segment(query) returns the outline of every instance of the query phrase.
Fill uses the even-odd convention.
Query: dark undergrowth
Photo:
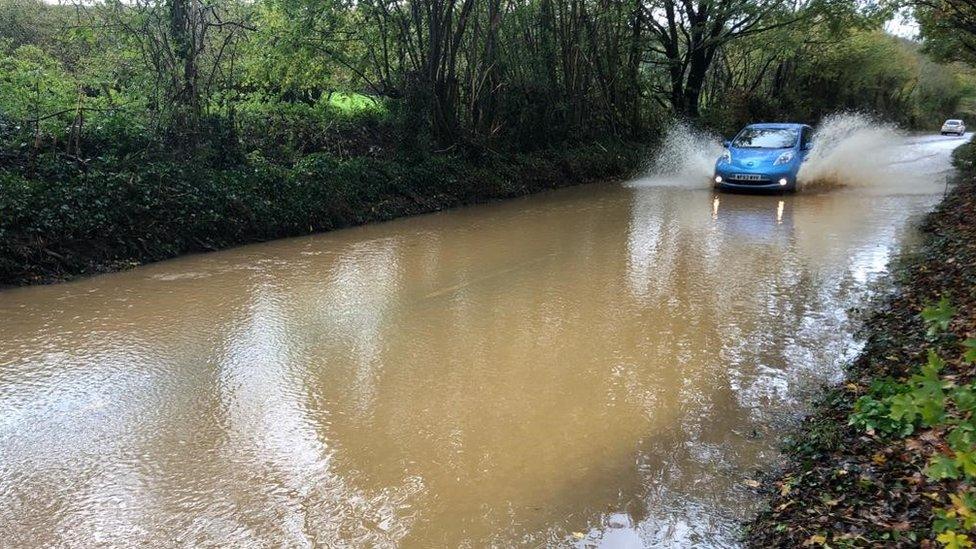
[[[786,448],[789,461],[785,469],[763,484],[769,495],[768,506],[747,528],[746,543],[754,547],[850,547],[873,546],[912,547],[972,547],[976,537],[976,417],[976,243],[976,147],[965,145],[955,155],[961,174],[958,184],[924,223],[925,240],[918,252],[901,260],[894,270],[895,287],[871,313],[865,325],[866,347],[849,369],[847,383],[828,389]]]
[[[208,251],[246,243],[305,234],[491,200],[507,198],[558,187],[627,176],[639,166],[647,150],[643,145],[620,141],[605,141],[526,153],[443,154],[340,154],[333,151],[302,153],[291,163],[254,153],[237,158],[184,159],[176,157],[147,158],[110,155],[88,159],[82,167],[58,154],[0,166],[0,285],[20,285],[58,281],[75,276],[111,271],[192,252]]]

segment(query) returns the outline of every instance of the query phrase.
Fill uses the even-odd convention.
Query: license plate
[[[735,174],[733,179],[749,181],[760,181],[764,179],[763,175],[757,174]]]

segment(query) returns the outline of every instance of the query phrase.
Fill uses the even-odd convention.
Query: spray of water
[[[720,140],[717,136],[698,130],[683,122],[678,122],[670,127],[651,161],[648,176],[644,181],[677,186],[700,186],[709,182],[713,171],[716,159],[721,155],[723,149]]]
[[[835,188],[840,186],[881,184],[892,176],[892,170],[896,163],[898,145],[902,143],[904,138],[894,127],[858,113],[839,113],[825,118],[814,133],[814,146],[800,170],[798,180],[801,190],[806,191]]]

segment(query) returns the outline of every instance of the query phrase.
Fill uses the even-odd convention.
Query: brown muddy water
[[[912,236],[911,224],[940,199],[952,138],[917,138],[906,145],[902,170],[927,176],[794,196],[717,195],[697,182],[653,178],[563,190],[529,198],[190,257],[62,285],[0,291],[0,546],[300,547],[305,546],[735,546],[740,525],[759,503],[745,482],[777,460],[776,448],[812,387],[840,377],[840,365],[858,349],[848,308],[863,303],[888,262]]]

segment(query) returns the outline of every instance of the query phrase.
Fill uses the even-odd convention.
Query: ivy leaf
[[[921,313],[922,318],[928,327],[928,335],[933,336],[938,334],[947,330],[952,319],[956,313],[955,309],[951,304],[946,296],[943,296],[937,304],[925,307]]]
[[[960,523],[955,512],[942,509],[935,509],[934,512],[936,518],[933,520],[932,527],[935,532],[942,532],[948,530],[954,530],[960,528]]]
[[[963,345],[966,349],[963,354],[963,361],[970,364],[976,362],[976,338],[969,338],[964,341]]]
[[[968,491],[964,491],[956,495],[950,495],[956,515],[962,519],[962,525],[965,530],[972,530],[976,525],[976,495]]]
[[[957,389],[952,392],[952,399],[959,410],[963,412],[973,411],[976,407],[976,394],[971,386],[964,386]]]
[[[945,397],[944,389],[949,383],[942,379],[939,375],[945,364],[935,351],[930,349],[928,356],[928,361],[921,369],[921,374],[913,375],[912,380],[915,387],[911,394],[920,410],[923,421],[928,425],[935,425],[943,419],[945,411],[944,401]]]
[[[955,464],[957,468],[961,468],[966,477],[976,477],[976,453],[969,451],[955,451]]]
[[[902,421],[913,422],[922,412],[915,399],[912,394],[901,394],[890,397],[890,410],[889,417],[896,421]]]
[[[941,454],[934,457],[925,470],[925,474],[932,480],[955,479],[959,478],[955,460]]]
[[[976,441],[976,431],[971,423],[963,423],[952,429],[946,438],[953,450],[962,451],[970,449]]]
[[[945,549],[961,549],[974,547],[972,543],[966,534],[959,534],[953,531],[947,531],[937,536],[936,540],[944,545]]]
[[[920,408],[923,422],[928,426],[934,426],[942,422],[945,415],[944,399],[940,393],[938,397],[932,396],[921,400],[922,404]]]
[[[939,373],[945,366],[945,361],[936,353],[934,349],[929,349],[927,356],[927,363],[921,367],[922,376],[913,376],[927,381],[939,381]]]

